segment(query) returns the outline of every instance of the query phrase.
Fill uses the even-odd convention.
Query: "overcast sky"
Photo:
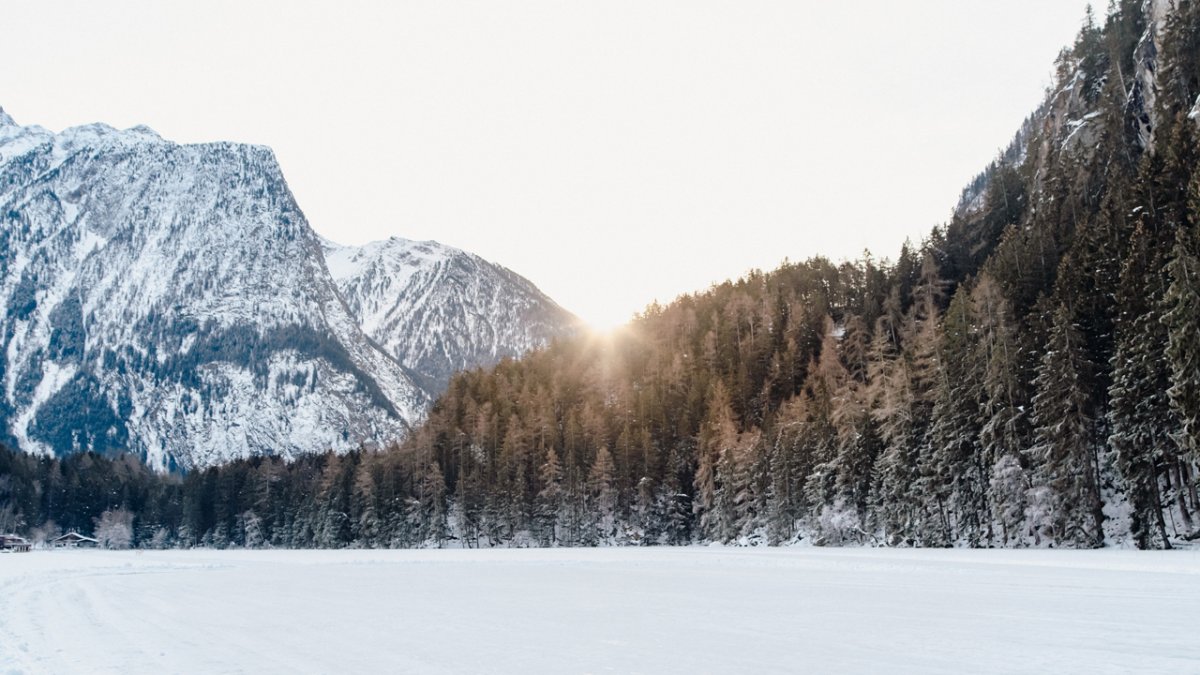
[[[746,272],[817,254],[855,258],[865,246],[884,258],[946,219],[964,184],[996,155],[1044,94],[1058,50],[1072,41],[1084,14],[1084,0],[677,1],[309,2],[224,2],[5,0],[0,30],[0,104],[19,122],[57,129],[100,120],[121,128],[145,123],[169,139],[185,142],[232,140],[273,146],[297,200],[319,234],[351,245],[391,236],[436,240],[477,253],[525,275],[567,308],[599,326],[612,325],[644,307]]]

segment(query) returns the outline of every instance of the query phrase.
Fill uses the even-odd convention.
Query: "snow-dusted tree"
[[[1166,310],[1163,320],[1167,328],[1167,355],[1172,384],[1168,392],[1171,404],[1183,426],[1177,440],[1181,450],[1195,463],[1200,462],[1200,244],[1199,225],[1190,225],[1179,230],[1169,266],[1170,286],[1166,295]],[[1200,187],[1193,187],[1193,211],[1200,219]]]
[[[871,355],[870,335],[863,320],[856,315],[846,318],[841,341],[836,340],[832,321],[828,321],[817,374],[823,380],[822,391],[830,392],[830,420],[836,434],[836,449],[833,459],[817,469],[823,474],[813,487],[822,493],[817,512],[836,503],[839,510],[849,507],[855,509],[859,523],[866,520],[872,481],[872,469],[882,446],[876,423],[871,417],[869,406],[870,359]]]
[[[980,443],[984,394],[982,364],[977,357],[974,330],[976,320],[968,290],[961,285],[954,295],[943,321],[939,352],[939,370],[930,436],[932,448],[930,486],[934,489],[949,512],[949,532],[944,533],[948,542],[963,540],[972,547],[988,544],[990,516],[986,498],[991,462],[983,453]]]
[[[95,521],[95,537],[103,548],[110,549],[129,549],[133,542],[133,526],[134,514],[130,511],[122,508],[105,510]]]
[[[981,411],[980,445],[983,457],[994,463],[988,498],[991,505],[993,519],[1002,529],[1002,539],[1006,542],[1015,537],[1023,517],[1025,484],[1018,485],[1012,480],[1014,468],[1022,470],[1021,455],[1031,446],[1028,420],[1025,411],[1026,392],[1018,372],[1018,348],[1014,333],[1009,305],[998,284],[987,273],[979,278],[972,292],[978,335],[977,357],[982,368],[983,401]],[[997,481],[995,471],[1006,471],[1010,476]]]
[[[757,537],[765,526],[766,499],[767,486],[765,445],[762,441],[761,434],[756,428],[737,435],[735,447],[723,456],[725,467],[718,470],[729,477],[727,484],[732,499],[731,508],[733,513],[731,538],[742,537]]]
[[[662,511],[658,497],[659,492],[655,487],[651,478],[644,476],[637,482],[632,511],[632,524],[635,529],[635,543],[646,545],[656,543],[660,537],[664,515]]]
[[[340,548],[349,543],[353,537],[350,503],[355,464],[353,456],[331,454],[320,479],[314,526],[314,542],[317,546],[325,548]]]
[[[1116,452],[1117,464],[1123,476],[1131,508],[1131,532],[1140,548],[1170,547],[1164,519],[1159,472],[1176,464],[1176,446],[1171,432],[1179,427],[1168,400],[1169,374],[1164,350],[1168,332],[1160,317],[1162,282],[1160,276],[1161,263],[1145,227],[1140,225],[1134,233],[1126,263],[1122,270],[1118,303],[1119,311],[1108,416],[1110,430],[1109,443]],[[1181,511],[1184,518],[1191,519],[1186,505]]]
[[[694,505],[699,527],[700,540],[717,541],[726,541],[732,538],[735,530],[732,487],[729,482],[732,478],[733,466],[732,455],[737,452],[738,434],[727,390],[719,380],[711,388],[708,400],[708,413],[701,428],[698,440],[699,463],[695,476],[696,499]]]
[[[792,495],[794,481],[788,470],[791,464],[786,456],[790,452],[784,447],[782,430],[777,430],[775,439],[771,444],[768,460],[770,464],[770,482],[767,495],[767,509],[766,518],[768,544],[777,545],[789,540],[794,534],[797,517],[794,510],[794,499]]]
[[[606,445],[597,450],[596,457],[589,472],[587,484],[589,500],[589,512],[593,525],[589,543],[612,544],[616,533],[618,497],[614,484],[614,475],[615,469],[611,454]]]
[[[1000,531],[1000,543],[1004,546],[1020,545],[1024,531],[1025,512],[1027,507],[1026,492],[1029,488],[1027,474],[1021,465],[1020,458],[1014,453],[1009,453],[1000,457],[992,468],[989,487],[991,512],[992,519]]]
[[[832,504],[827,504],[823,506],[816,520],[817,528],[820,534],[816,541],[820,545],[830,545],[834,546],[862,542],[865,536],[857,508],[849,504],[842,498],[838,496]]]
[[[675,545],[685,544],[692,540],[692,500],[684,489],[681,476],[691,473],[691,467],[684,458],[691,455],[690,448],[678,446],[671,451],[667,461],[668,469],[665,478],[658,491],[659,510],[662,514],[662,535],[665,543]]]
[[[836,463],[836,479],[834,488],[837,499],[842,501],[845,505],[856,510],[860,522],[866,522],[869,516],[870,498],[874,475],[873,471],[878,458],[883,451],[884,447],[878,428],[878,424],[868,411],[863,409],[859,418],[851,423],[849,434],[839,442],[839,452]]]
[[[1035,459],[1033,484],[1048,489],[1049,493],[1030,497],[1031,508],[1038,509],[1039,517],[1031,520],[1031,525],[1041,521],[1046,509],[1052,515],[1052,536],[1057,542],[1079,546],[1101,546],[1104,539],[1102,506],[1099,482],[1099,462],[1097,444],[1094,434],[1095,425],[1089,414],[1088,393],[1083,390],[1082,383],[1088,366],[1082,338],[1069,309],[1063,304],[1055,309],[1048,348],[1043,357],[1035,382],[1033,420],[1037,442],[1031,454]]]
[[[162,550],[168,548],[171,544],[170,532],[164,527],[157,527],[149,540],[149,548],[157,550]]]
[[[1033,545],[1038,546],[1049,545],[1059,541],[1058,531],[1060,519],[1059,513],[1061,500],[1052,488],[1046,485],[1034,485],[1025,491],[1025,506],[1024,518],[1025,524],[1033,538]]]
[[[266,542],[262,525],[262,519],[253,511],[247,511],[239,516],[239,522],[243,530],[243,545],[247,548],[262,548]]]

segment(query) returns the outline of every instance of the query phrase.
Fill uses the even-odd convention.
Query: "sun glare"
[[[623,312],[619,310],[611,310],[606,309],[585,313],[581,313],[581,317],[592,332],[601,335],[610,335],[629,323],[634,318],[634,312]]]

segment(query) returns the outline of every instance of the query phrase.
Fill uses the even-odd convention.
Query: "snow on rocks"
[[[29,451],[134,450],[155,466],[197,467],[264,453],[301,454],[397,440],[422,416],[429,397],[392,358],[381,352],[351,318],[324,266],[318,240],[295,201],[269,148],[228,143],[178,145],[143,127],[122,131],[98,123],[56,133],[17,125],[6,113],[0,121],[0,342],[2,391],[0,439]]]
[[[579,321],[521,276],[472,254],[431,241],[418,242],[394,237],[355,248],[323,240],[325,262],[347,306],[365,332],[407,368],[428,378],[427,391],[440,394],[454,371],[493,364],[505,357],[515,357],[579,329]]]

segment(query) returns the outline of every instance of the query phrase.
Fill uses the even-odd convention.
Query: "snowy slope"
[[[1200,556],[1193,552],[968,550],[635,548],[430,551],[50,551],[0,556],[0,671],[24,673],[694,673],[1200,673],[1200,643],[1195,638],[1196,607],[1200,601]]]
[[[366,333],[421,378],[431,396],[442,393],[453,371],[493,364],[505,357],[515,357],[578,329],[580,323],[523,277],[469,253],[431,241],[417,242],[394,237],[355,248],[324,241],[327,265],[348,307]]]
[[[422,415],[428,397],[396,361],[377,348],[358,328],[325,269],[320,242],[295,203],[271,151],[264,147],[223,143],[178,146],[142,127],[121,131],[102,125],[79,126],[55,135],[39,127],[21,127],[0,110],[0,439],[32,452],[129,449],[143,454],[152,465],[202,466],[259,453],[292,455],[397,438]]]

